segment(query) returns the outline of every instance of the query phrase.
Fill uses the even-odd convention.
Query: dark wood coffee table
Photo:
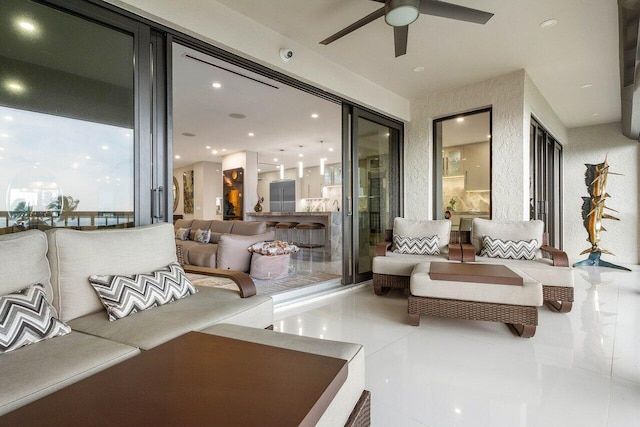
[[[0,425],[27,426],[141,426],[145,425],[164,426],[311,426],[316,424],[347,378],[348,370],[346,360],[327,357],[196,332],[191,332],[71,385],[32,403],[0,417]],[[55,369],[54,361],[50,369]]]
[[[505,266],[497,264],[480,264],[458,263],[434,263],[430,264],[430,278],[434,280],[460,281],[464,282],[487,283],[495,284],[516,285],[523,286],[523,281],[522,277]]]

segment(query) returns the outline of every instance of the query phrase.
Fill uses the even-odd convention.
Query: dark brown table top
[[[432,262],[430,265],[430,278],[433,280],[440,280],[470,282],[512,285],[523,285],[523,281],[522,277],[505,266],[497,264],[480,264],[458,263]]]
[[[297,426],[314,426],[347,378],[348,361],[196,332],[190,332],[69,386],[32,403],[0,417],[0,425],[23,426]]]

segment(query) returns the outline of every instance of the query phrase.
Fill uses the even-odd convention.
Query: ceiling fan
[[[494,14],[441,1],[431,0],[372,0],[384,4],[384,6],[324,40],[319,44],[327,45],[371,22],[383,16],[387,24],[394,28],[395,57],[406,55],[408,35],[408,26],[412,23],[422,14],[430,15],[480,24],[485,24]]]

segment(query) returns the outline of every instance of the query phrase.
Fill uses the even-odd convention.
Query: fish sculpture
[[[609,174],[614,175],[620,175],[609,171],[609,166],[606,156],[604,162],[596,164],[586,164],[585,181],[588,191],[590,197],[582,197],[583,201],[582,208],[582,217],[584,226],[588,234],[587,241],[592,245],[580,253],[581,255],[589,253],[588,259],[578,262],[573,266],[588,265],[595,265],[628,270],[627,268],[615,265],[607,262],[600,259],[602,253],[614,255],[611,251],[600,248],[600,235],[601,231],[607,231],[602,225],[602,219],[620,220],[618,218],[605,212],[605,210],[609,211],[618,212],[610,208],[605,205],[606,201],[610,196],[606,191],[607,178]]]

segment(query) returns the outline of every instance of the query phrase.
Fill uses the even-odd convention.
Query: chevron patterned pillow
[[[108,313],[110,321],[117,320],[139,311],[153,308],[195,294],[197,290],[186,276],[182,267],[177,263],[171,263],[168,267],[154,272],[130,276],[116,275],[93,275],[88,278]]]
[[[493,258],[534,260],[536,254],[538,241],[534,239],[527,241],[522,240],[518,241],[505,240],[495,239],[485,235],[482,235],[482,248],[480,254],[482,256]]]
[[[20,291],[0,297],[0,354],[53,337],[65,335],[71,332],[71,328],[55,317],[53,309],[47,301],[43,285],[35,284]]]
[[[393,252],[403,254],[432,255],[440,255],[439,244],[439,239],[438,235],[426,237],[409,237],[393,234],[393,240],[394,248]]]

